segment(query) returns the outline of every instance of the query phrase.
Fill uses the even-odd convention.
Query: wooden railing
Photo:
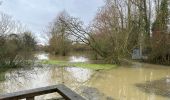
[[[38,96],[42,95],[56,92],[62,96],[65,100],[86,100],[79,95],[73,91],[69,89],[69,88],[62,84],[58,85],[56,85],[44,87],[40,88],[34,89],[23,91],[16,92],[12,93],[4,94],[0,95],[0,100],[12,100],[25,99],[26,97],[26,100],[34,100],[35,97]]]

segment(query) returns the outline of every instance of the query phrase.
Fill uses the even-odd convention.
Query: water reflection
[[[38,60],[48,60],[50,58],[48,56],[50,55],[46,53],[39,53],[41,54],[36,54],[35,57],[37,57]]]
[[[70,62],[87,62],[88,60],[88,58],[81,56],[71,56],[69,59]]]
[[[67,71],[73,75],[71,76],[75,78],[77,82],[84,82],[88,81],[91,77],[92,73],[92,70],[80,68],[71,67],[69,68],[70,67],[66,68]]]
[[[91,76],[93,73],[93,71],[86,69],[78,68],[74,68],[70,67],[66,68],[62,67],[51,66],[49,67],[43,67],[35,68],[27,70],[22,70],[14,71],[6,73],[6,78],[9,78],[5,81],[0,83],[0,91],[1,89],[0,93],[7,93],[24,90],[47,86],[52,85],[61,84],[64,80],[64,84],[75,90],[84,85],[87,80],[90,80]],[[54,97],[50,95],[46,95],[44,96],[38,97],[37,99],[41,100],[45,98]],[[56,97],[56,94],[53,96]]]
[[[66,56],[53,56],[47,53],[40,53],[35,55],[38,60],[50,60],[48,59],[57,60],[68,60],[70,62],[87,62],[90,60],[86,57],[81,55],[78,55],[74,56],[76,55]]]

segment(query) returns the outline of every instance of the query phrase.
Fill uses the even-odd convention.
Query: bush
[[[0,67],[18,67],[25,66],[29,63],[28,62],[27,60],[29,59],[28,55],[30,55],[30,53],[34,50],[35,44],[36,43],[34,38],[31,36],[29,36],[29,39],[31,39],[31,41],[27,41],[27,39],[25,39],[25,35],[21,35],[12,34],[5,36],[1,36],[0,39],[1,37],[0,46]]]

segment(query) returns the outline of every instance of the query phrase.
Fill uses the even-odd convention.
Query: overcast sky
[[[1,11],[10,15],[15,19],[18,20],[27,26],[35,35],[36,36],[39,43],[42,43],[46,40],[43,39],[43,37],[44,31],[43,33],[44,28],[48,25],[48,23],[52,21],[58,13],[64,10],[65,10],[72,16],[78,17],[86,24],[87,24],[94,18],[95,14],[97,11],[97,9],[103,5],[103,0],[3,0],[3,2],[1,6],[0,7],[0,11]]]

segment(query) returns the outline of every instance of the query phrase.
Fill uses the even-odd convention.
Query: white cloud
[[[65,9],[69,14],[73,16],[78,17],[82,20],[87,24],[92,20],[98,8],[99,7],[103,5],[103,0],[4,0],[4,1],[0,7],[0,11],[7,13],[12,16],[16,19],[27,25],[29,29],[33,31],[40,41],[40,42],[44,41],[41,36],[43,35],[43,28],[45,28],[48,24],[48,23],[52,21],[59,12]]]

